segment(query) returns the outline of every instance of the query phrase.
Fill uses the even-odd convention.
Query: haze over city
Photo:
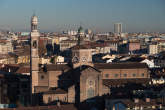
[[[123,32],[164,32],[165,26],[165,13],[164,15],[165,7],[164,8],[165,0],[0,0],[0,11],[1,15],[0,20],[0,29],[10,29],[14,31],[30,31],[29,18],[35,13],[39,18],[39,29],[42,31],[49,31],[58,32],[63,30],[76,29],[81,25],[85,28],[89,28],[97,32],[113,32],[113,27],[114,23],[119,22],[123,23]]]

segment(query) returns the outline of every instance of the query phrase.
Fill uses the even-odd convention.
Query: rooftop
[[[67,92],[62,89],[58,88],[54,90],[50,90],[46,92],[43,93],[45,94],[67,94]]]
[[[125,62],[127,63],[95,63],[94,66],[96,69],[131,69],[144,68],[148,68],[147,64],[145,63],[131,63],[133,62],[129,63]]]

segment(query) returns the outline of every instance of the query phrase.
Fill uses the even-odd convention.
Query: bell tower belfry
[[[37,28],[38,23],[38,19],[37,16],[33,15],[35,16],[32,16],[31,21],[31,32],[30,36],[31,40],[31,49],[30,47],[31,51],[30,49],[31,53],[30,51],[31,56],[30,54],[31,62],[30,60],[31,73],[31,77],[32,85],[30,86],[32,86],[31,90],[32,88],[32,93],[35,93],[35,86],[38,86],[38,78],[39,66],[39,62],[38,47],[38,43],[40,35],[40,34]]]

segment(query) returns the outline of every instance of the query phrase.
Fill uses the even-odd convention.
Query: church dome
[[[78,29],[78,33],[84,33],[84,31],[82,27],[80,26]]]

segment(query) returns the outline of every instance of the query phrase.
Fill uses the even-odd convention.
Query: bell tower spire
[[[31,19],[31,32],[36,31],[37,31],[38,19],[36,15],[34,13]]]
[[[39,64],[39,59],[38,50],[38,46],[39,38],[40,34],[37,28],[38,24],[38,20],[37,16],[33,15],[31,18],[31,37],[30,35],[31,39],[31,49],[30,47],[31,51],[30,56],[31,59],[30,64],[31,68],[31,72],[32,88],[32,93],[35,93],[35,86],[38,86],[38,80]]]

